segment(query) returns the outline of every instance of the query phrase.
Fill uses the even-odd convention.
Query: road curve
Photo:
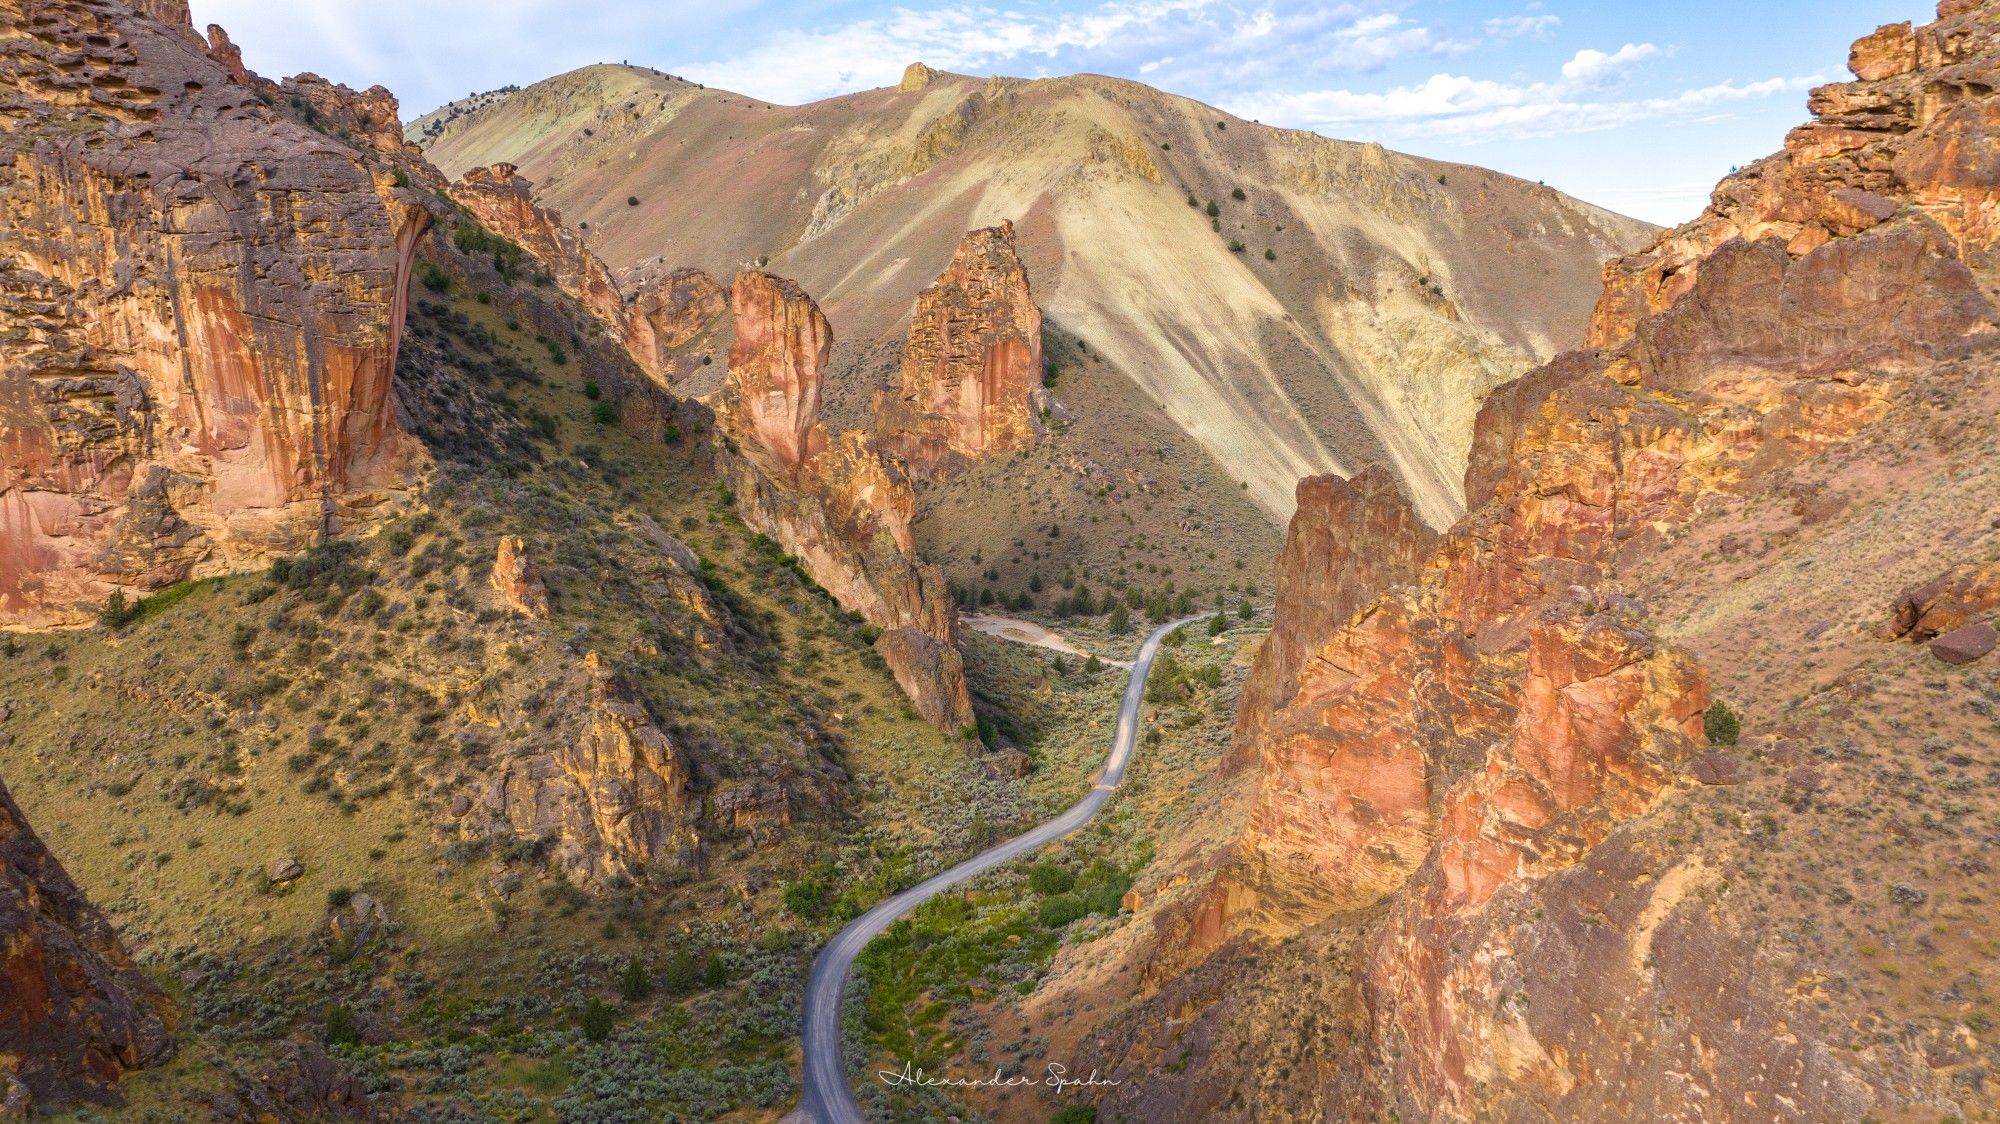
[[[847,926],[824,947],[815,962],[806,989],[802,1040],[804,1084],[800,1110],[816,1124],[861,1124],[865,1120],[846,1081],[840,1023],[843,994],[853,962],[865,946],[893,922],[946,889],[1065,836],[1088,823],[1119,785],[1136,745],[1137,729],[1147,676],[1164,636],[1175,628],[1201,618],[1191,617],[1163,624],[1148,635],[1131,670],[1119,712],[1113,745],[1100,777],[1089,793],[1059,816],[990,849],[880,903]]]

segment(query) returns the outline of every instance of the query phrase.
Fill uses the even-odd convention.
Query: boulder
[[[1931,641],[1930,650],[1934,657],[1947,664],[1960,665],[1971,663],[1990,653],[1995,648],[1997,635],[1993,626],[1984,622],[1978,622],[1960,627]]]

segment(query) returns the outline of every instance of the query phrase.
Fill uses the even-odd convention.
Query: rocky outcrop
[[[1322,645],[1360,609],[1393,586],[1414,582],[1434,549],[1438,537],[1405,500],[1391,471],[1371,467],[1346,480],[1333,476],[1308,477],[1297,485],[1297,504],[1275,572],[1274,590],[1277,612],[1272,631],[1261,648],[1242,690],[1232,748],[1232,769],[1256,763],[1261,753],[1261,739],[1268,720],[1293,702],[1301,668]]]
[[[718,416],[743,438],[756,442],[785,473],[794,475],[826,445],[826,433],[819,423],[825,369],[833,343],[832,329],[814,301],[793,282],[764,272],[746,271],[735,277],[730,301],[736,324],[735,339],[729,356],[728,375]]]
[[[634,356],[648,370],[667,372],[670,380],[677,369],[674,353],[691,345],[717,324],[729,307],[729,296],[713,276],[699,269],[680,268],[638,285],[631,304],[631,316],[646,325],[654,352],[649,356]]]
[[[533,186],[509,163],[471,169],[450,189],[452,199],[491,233],[514,242],[544,266],[559,289],[572,297],[607,325],[622,332],[626,322],[625,303],[608,269],[585,247],[580,237],[556,212],[534,203]]]
[[[547,619],[550,614],[548,593],[539,571],[527,557],[525,541],[519,536],[509,535],[500,537],[490,583],[506,605],[514,611],[536,619]]]
[[[1706,676],[1690,655],[1658,639],[1645,605],[1618,591],[1626,573],[1701,530],[1699,519],[1838,451],[1934,369],[1992,362],[1989,213],[1978,169],[1999,117],[1987,79],[2000,59],[2000,5],[1949,2],[1938,25],[1880,31],[1855,48],[1857,82],[1814,92],[1815,122],[1791,133],[1784,152],[1724,180],[1703,217],[1609,266],[1590,343],[1493,392],[1479,415],[1465,482],[1469,513],[1439,539],[1410,583],[1346,604],[1341,585],[1303,586],[1304,554],[1322,555],[1327,569],[1389,555],[1409,575],[1410,532],[1394,520],[1334,546],[1316,519],[1296,524],[1280,577],[1279,634],[1238,722],[1261,767],[1253,810],[1232,865],[1163,935],[1207,948],[1238,934],[1295,935],[1341,910],[1384,909],[1387,919],[1365,936],[1357,971],[1362,1046],[1329,1094],[1356,1118],[1393,1113],[1405,1119],[1676,1117],[1691,1098],[1768,1112],[1779,1097],[1805,1118],[1854,1118],[1869,1085],[1800,1029],[1803,1016],[1738,933],[1709,933],[1697,895],[1717,878],[1696,855],[1642,853],[1628,832],[1680,783],[1731,784],[1742,779],[1735,759],[1702,751]],[[1890,634],[1920,636],[1980,625],[1990,574],[1965,565],[1902,597]],[[1756,1056],[1756,1066],[1712,1063],[1736,1048]]]
[[[652,874],[692,870],[701,858],[700,803],[691,793],[691,762],[661,729],[625,684],[591,651],[583,659],[580,689],[589,700],[577,725],[563,732],[565,743],[552,751],[509,758],[484,792],[471,826],[483,834],[500,833],[556,843],[556,863],[572,878],[592,884],[639,879]]]
[[[83,622],[114,588],[140,593],[192,577],[238,569],[360,524],[403,483],[405,451],[389,395],[415,241],[431,221],[421,199],[345,146],[280,118],[231,77],[197,40],[105,0],[69,0],[0,10],[17,31],[0,46],[6,176],[0,182],[0,432],[0,622],[31,627]]]
[[[1920,641],[1927,641],[1985,618],[2000,616],[2000,560],[1980,563],[1963,563],[1949,569],[1930,582],[1902,594],[1894,606],[1891,619],[1882,630],[1883,637],[1889,639],[1906,637]]]
[[[121,1105],[118,1081],[126,1071],[159,1063],[172,1055],[176,1012],[158,986],[135,966],[107,920],[87,900],[27,823],[4,786],[0,786],[0,1060],[0,1067],[27,1092],[30,1107],[40,1113],[77,1104]]]
[[[903,354],[900,389],[877,393],[874,406],[877,438],[884,449],[901,458],[917,476],[928,479],[952,471],[963,462],[1024,447],[1043,431],[1037,405],[1044,369],[1041,334],[1042,317],[1017,254],[1013,226],[1010,222],[966,234],[946,271],[919,296]]]
[[[737,453],[723,459],[746,524],[779,543],[844,609],[861,614],[880,633],[875,646],[921,716],[952,732],[972,722],[970,697],[957,644],[957,616],[942,574],[916,559],[911,527],[916,501],[909,480],[858,430],[829,443],[819,418],[823,372],[832,342],[831,328],[812,299],[789,280],[748,271],[736,279],[731,302],[736,335],[727,382],[717,407],[717,425],[736,439]]]

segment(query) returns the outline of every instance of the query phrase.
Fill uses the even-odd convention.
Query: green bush
[[[345,1005],[335,1004],[327,1010],[325,1023],[324,1040],[328,1045],[344,1045],[351,1046],[359,1043],[359,1035],[357,1021],[353,1011]]]
[[[1717,745],[1732,746],[1738,743],[1741,728],[1739,716],[1722,701],[1716,700],[1704,713],[1704,732],[1709,742]]]
[[[1081,899],[1070,893],[1059,893],[1046,898],[1041,903],[1038,915],[1043,926],[1052,929],[1062,928],[1084,916],[1089,910]]]
[[[613,1028],[615,1019],[615,1013],[609,1004],[596,997],[591,997],[582,1010],[579,1017],[579,1025],[587,1039],[592,1042],[602,1042],[608,1039]]]
[[[1212,200],[1207,203],[1205,210],[1205,214],[1213,219],[1218,217],[1220,212],[1219,205]]]
[[[1051,1118],[1051,1124],[1097,1124],[1097,1111],[1095,1105],[1083,1104],[1072,1104],[1062,1109]]]
[[[645,998],[652,990],[651,976],[643,962],[635,958],[629,961],[620,978],[620,993],[622,998],[628,1002],[636,1002]]]
[[[591,418],[598,426],[610,426],[618,423],[619,415],[616,407],[612,402],[600,400],[594,403],[591,410]]]
[[[1239,187],[1233,189],[1231,193],[1232,198],[1238,201],[1242,201],[1246,199],[1246,193]]]
[[[795,916],[807,920],[816,919],[825,909],[824,890],[817,882],[808,880],[785,884],[781,896],[785,908]]]
[[[129,623],[140,615],[143,602],[129,601],[122,590],[115,590],[99,612],[99,622],[108,629],[118,629]]]
[[[669,961],[663,974],[663,983],[670,994],[681,996],[691,994],[699,988],[704,965],[692,949],[682,948]]]
[[[429,290],[436,293],[445,293],[451,286],[451,277],[445,270],[433,263],[423,263],[419,272],[420,282]]]
[[[1029,879],[1031,888],[1037,893],[1045,896],[1067,892],[1074,886],[1073,876],[1063,867],[1048,863],[1039,863],[1031,869]]]

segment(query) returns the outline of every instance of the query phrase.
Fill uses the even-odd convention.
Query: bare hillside
[[[1261,126],[1132,82],[1087,75],[1044,80],[976,79],[913,67],[902,85],[790,108],[695,85],[644,68],[597,66],[439,110],[409,127],[448,176],[500,160],[518,164],[616,270],[696,265],[723,276],[768,257],[768,269],[797,279],[823,303],[840,341],[828,410],[855,417],[889,365],[917,292],[937,274],[965,229],[1011,218],[1020,228],[1023,257],[1051,323],[1108,361],[1275,521],[1289,514],[1298,477],[1382,461],[1394,467],[1429,522],[1456,517],[1472,415],[1485,390],[1580,339],[1604,258],[1642,243],[1652,228],[1509,176]]]

